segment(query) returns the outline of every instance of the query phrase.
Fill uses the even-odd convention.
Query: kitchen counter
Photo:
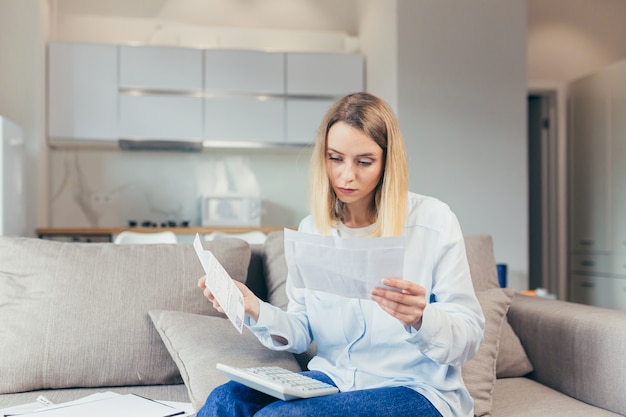
[[[214,232],[235,234],[256,231],[267,233],[277,230],[283,230],[285,227],[210,227],[193,226],[189,227],[124,227],[102,228],[37,228],[36,233],[40,238],[51,239],[61,239],[77,241],[113,241],[114,236],[124,231],[129,231],[145,233],[153,233],[167,231],[171,231],[178,235],[182,235],[209,234]]]

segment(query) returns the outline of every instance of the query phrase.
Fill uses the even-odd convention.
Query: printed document
[[[237,287],[227,272],[211,252],[203,248],[199,235],[197,233],[193,244],[198,257],[206,274],[206,286],[212,293],[220,305],[231,322],[240,333],[242,333],[244,318],[244,300],[242,292]]]
[[[405,251],[405,237],[345,238],[316,235],[285,229],[285,254],[290,279],[295,287],[327,292],[349,298],[370,299],[370,293],[373,287],[389,288],[382,284],[382,278],[403,278],[403,270]]]
[[[121,395],[113,392],[106,392],[91,395],[78,400],[44,407],[28,412],[9,413],[4,412],[4,416],[36,417],[82,417],[86,416],[93,417],[108,417],[112,416],[121,417],[164,417],[189,415],[185,410],[173,407],[170,405],[132,394]]]

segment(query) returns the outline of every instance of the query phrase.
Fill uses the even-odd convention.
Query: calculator
[[[298,373],[276,366],[244,368],[236,367],[218,363],[217,368],[233,380],[254,389],[282,400],[288,401],[305,398],[309,398],[337,393],[339,392],[338,388],[334,386]]]

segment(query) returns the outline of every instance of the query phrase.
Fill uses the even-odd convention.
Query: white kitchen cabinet
[[[203,107],[202,98],[182,95],[146,95],[120,95],[120,138],[125,139],[188,140],[201,140],[203,132],[202,126],[203,114]]]
[[[119,73],[120,81],[118,86],[122,89],[129,89],[182,92],[201,92],[203,85],[203,51],[199,49],[177,47],[155,46],[139,46],[121,45],[119,49]]]
[[[611,273],[622,278],[626,278],[626,254],[621,253],[616,251],[611,257],[611,264],[612,266]]]
[[[286,123],[286,142],[292,144],[310,144],[315,142],[316,136],[324,116],[335,100],[327,99],[287,98]]]
[[[347,94],[364,90],[364,69],[363,56],[358,54],[322,53],[298,53],[286,53],[286,91],[288,95],[319,96],[339,97]]]
[[[111,45],[51,42],[48,46],[48,95],[47,99],[48,121],[48,136],[51,141],[58,140],[113,140],[118,138],[118,93],[117,46]]]
[[[607,251],[612,246],[609,237],[610,217],[610,165],[607,160],[609,141],[609,123],[610,119],[609,108],[609,78],[603,73],[598,73],[579,80],[571,85],[570,94],[571,136],[570,185],[571,201],[570,212],[571,250]]]
[[[203,136],[203,100],[202,96],[203,82],[203,53],[202,49],[160,46],[132,46],[124,45],[120,47],[119,64],[120,72],[119,95],[119,106],[120,138],[125,139],[188,140],[200,141]]]
[[[626,277],[622,278],[615,278],[613,282],[613,286],[614,308],[622,310],[626,310]]]
[[[251,96],[224,96],[205,99],[205,140],[212,141],[226,141],[268,143],[280,144],[284,142],[284,99],[279,97],[262,98]]]
[[[619,255],[626,256],[626,61],[608,67],[605,71],[610,81],[610,128],[609,132],[610,142],[610,158],[607,162],[610,167],[611,181],[611,189],[612,249]]]
[[[570,231],[571,241],[570,264],[570,300],[611,308],[626,309],[626,117],[626,60],[612,65],[596,73],[573,82],[569,85],[570,101],[570,156],[569,176],[570,182]]]
[[[614,293],[614,279],[610,277],[578,274],[572,274],[570,278],[570,301],[585,304],[609,308],[615,308]]]
[[[611,254],[601,254],[586,252],[581,252],[579,253],[573,253],[570,257],[570,271],[591,274],[609,274],[613,273],[613,260]]]
[[[208,93],[237,93],[249,95],[268,94],[281,95],[285,94],[285,53],[244,50],[225,50],[213,49],[204,51],[204,70],[205,88]]]
[[[110,141],[121,139],[153,139],[233,142],[234,146],[246,146],[243,142],[283,145],[288,144],[306,145],[313,142],[322,117],[333,102],[345,94],[364,90],[364,75],[363,56],[359,54],[279,52],[241,50],[201,49],[165,46],[97,45],[74,43],[51,43],[49,65],[49,138],[54,139],[102,139]]]

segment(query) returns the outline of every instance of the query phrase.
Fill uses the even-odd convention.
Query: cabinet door
[[[354,54],[321,53],[286,53],[287,67],[287,94],[294,95],[317,96],[329,96],[336,97],[364,90],[364,72],[363,55]]]
[[[610,80],[610,108],[611,112],[610,137],[610,156],[611,178],[611,201],[612,225],[611,229],[613,234],[612,247],[615,252],[626,256],[626,116],[626,71],[626,61],[612,66],[605,70]]]
[[[315,142],[317,134],[323,118],[335,100],[327,99],[303,99],[289,98],[287,101],[286,124],[286,142],[292,144],[310,144]]]
[[[571,212],[570,223],[572,250],[610,250],[609,238],[610,216],[609,204],[610,182],[608,158],[608,128],[609,118],[608,105],[609,101],[607,76],[601,73],[579,80],[571,85],[571,148],[570,171]]]
[[[52,139],[69,139],[114,140],[118,138],[117,125],[118,104],[117,99],[118,89],[117,66],[117,46],[111,45],[64,43],[51,42],[48,47],[48,136]]]
[[[613,297],[614,285],[613,278],[588,275],[573,274],[570,279],[570,301],[585,304],[609,308],[615,308],[614,295]]]
[[[604,274],[611,274],[614,268],[612,256],[608,254],[580,253],[575,253],[570,256],[570,271],[575,272],[583,272],[589,274],[595,274],[599,273]]]
[[[215,141],[238,141],[272,143],[284,143],[284,98],[262,98],[240,96],[242,97],[223,97],[207,98],[205,102],[205,139]]]
[[[175,47],[151,46],[120,46],[120,84],[120,88],[125,89],[159,90],[185,92],[192,91],[200,91],[203,86],[202,78],[203,74],[202,70],[203,52],[199,49]]]
[[[202,98],[189,96],[165,95],[120,95],[120,137],[130,139],[136,138],[174,140],[200,140],[202,136]]]
[[[205,50],[205,87],[208,93],[238,93],[254,95],[261,94],[284,94],[285,90],[284,72],[284,53],[279,53],[256,51],[224,50]]]
[[[614,308],[622,310],[626,310],[626,278],[615,278],[613,282],[614,282],[613,296],[614,296]]]

